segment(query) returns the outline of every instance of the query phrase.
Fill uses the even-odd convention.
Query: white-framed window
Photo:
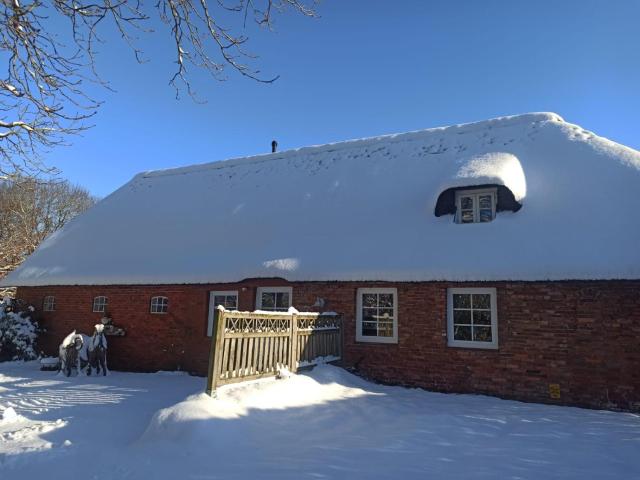
[[[482,223],[492,221],[495,217],[497,198],[497,188],[473,190],[464,190],[456,191],[456,223]]]
[[[210,293],[207,335],[212,337],[215,315],[215,311],[218,306],[221,305],[227,310],[238,310],[238,291],[211,291]]]
[[[257,289],[256,302],[256,310],[279,311],[287,311],[292,305],[292,287],[260,287]]]
[[[45,296],[43,300],[43,311],[48,312],[56,311],[55,310],[55,297],[53,296]]]
[[[447,292],[447,318],[447,330],[448,346],[461,347],[498,349],[497,309],[496,288],[450,288]]]
[[[397,343],[398,320],[397,309],[397,288],[361,288],[357,290],[357,310],[356,333],[356,340],[363,342],[392,343]]]
[[[150,307],[150,313],[157,314],[164,314],[168,312],[168,297],[160,296],[156,296],[151,298]]]
[[[96,296],[93,300],[93,306],[92,311],[95,312],[102,312],[102,313],[106,312],[106,309],[108,301],[106,296]]]

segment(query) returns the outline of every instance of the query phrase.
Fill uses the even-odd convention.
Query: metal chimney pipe
[[[271,141],[272,153],[275,153],[277,149],[278,143],[276,140]]]

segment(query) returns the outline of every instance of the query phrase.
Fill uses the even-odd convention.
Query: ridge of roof
[[[548,121],[553,122],[566,123],[560,115],[552,112],[533,112],[508,116],[503,116],[480,121],[424,129],[401,133],[396,133],[342,141],[325,144],[306,146],[274,153],[261,154],[243,157],[235,157],[228,159],[165,169],[145,171],[138,174],[133,178],[148,178],[187,174],[208,170],[225,168],[285,159],[298,154],[316,154],[372,145],[384,141],[398,142],[403,141],[412,141],[420,139],[427,135],[435,133],[444,133],[469,134],[486,128],[490,129],[508,127],[528,123],[536,123]]]

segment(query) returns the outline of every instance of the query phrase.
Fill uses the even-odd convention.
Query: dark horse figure
[[[88,360],[87,374],[91,375],[93,368],[97,369],[95,373],[99,375],[102,369],[103,377],[107,375],[106,359],[107,347],[107,340],[104,331],[104,325],[100,324],[96,324],[93,335],[90,340],[88,351]]]

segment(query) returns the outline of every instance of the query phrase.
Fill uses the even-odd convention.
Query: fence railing
[[[231,311],[217,309],[209,359],[209,372],[207,386],[207,391],[210,395],[220,385],[264,377],[277,374],[278,370],[285,367],[294,373],[300,367],[314,365],[318,363],[339,360],[342,355],[342,320],[340,315],[311,313],[266,313]]]

